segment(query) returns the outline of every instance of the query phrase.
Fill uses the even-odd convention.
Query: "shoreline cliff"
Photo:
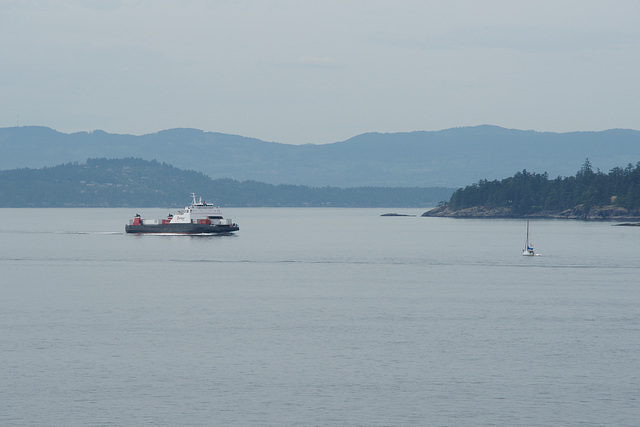
[[[584,205],[579,205],[563,211],[542,211],[526,214],[514,214],[510,208],[487,208],[483,206],[477,206],[456,210],[452,210],[446,205],[440,206],[423,213],[422,217],[474,218],[528,218],[551,219],[603,220],[623,221],[636,220],[640,220],[640,209],[630,210],[617,206],[596,206],[588,208]]]

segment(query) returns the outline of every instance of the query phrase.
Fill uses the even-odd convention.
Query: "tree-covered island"
[[[491,181],[483,180],[455,191],[448,202],[443,202],[436,208],[424,213],[423,216],[469,217],[534,217],[580,219],[640,219],[640,161],[636,165],[628,164],[625,168],[615,167],[607,175],[599,170],[595,171],[587,158],[580,170],[574,176],[549,179],[548,174],[531,173],[525,170],[505,179]]]
[[[26,168],[0,171],[0,207],[181,207],[190,201],[190,193],[194,192],[211,202],[223,206],[246,207],[304,207],[308,206],[325,207],[424,207],[433,206],[453,193],[453,188],[425,187],[355,187],[349,188],[327,187],[314,187],[299,185],[276,185],[253,181],[239,181],[232,179],[212,179],[201,172],[180,169],[166,163],[135,158],[113,159],[88,159],[85,163],[72,162],[52,167],[36,169]]]

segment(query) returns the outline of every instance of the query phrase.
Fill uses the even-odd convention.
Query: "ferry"
[[[125,233],[164,233],[187,234],[208,234],[231,233],[239,230],[238,224],[233,223],[231,219],[223,218],[220,208],[211,204],[206,203],[201,197],[197,202],[195,193],[191,193],[193,200],[191,206],[187,206],[182,210],[178,210],[175,215],[169,214],[166,219],[144,219],[138,214],[125,225]]]

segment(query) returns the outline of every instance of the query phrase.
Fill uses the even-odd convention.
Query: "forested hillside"
[[[410,188],[364,187],[354,188],[314,187],[290,185],[274,185],[253,181],[242,182],[231,179],[212,179],[200,172],[178,169],[166,163],[128,158],[124,159],[90,159],[83,163],[69,163],[62,165],[37,169],[28,168],[0,171],[0,207],[74,207],[79,206],[130,207],[168,207],[183,206],[190,202],[190,193],[195,192],[210,202],[224,206],[326,206],[349,207],[420,207],[432,206],[450,197],[454,189],[442,188]]]
[[[549,179],[548,174],[531,173],[525,170],[517,173],[512,177],[497,181],[482,180],[477,183],[455,191],[447,205],[440,208],[439,211],[455,212],[473,208],[480,208],[483,216],[497,215],[502,216],[514,215],[521,216],[540,214],[556,214],[565,212],[566,216],[579,217],[603,217],[620,215],[637,216],[640,212],[640,161],[636,165],[628,164],[625,168],[615,167],[608,173],[593,170],[591,162],[587,159],[575,176]]]

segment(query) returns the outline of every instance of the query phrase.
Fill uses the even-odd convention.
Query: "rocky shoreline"
[[[412,217],[417,215],[402,214],[398,213],[384,213],[386,214],[381,214],[382,217],[388,216],[397,217]]]
[[[452,210],[445,205],[430,210],[422,214],[423,217],[475,218],[529,218],[552,219],[604,220],[625,221],[636,220],[640,220],[640,210],[630,210],[617,206],[602,206],[587,208],[583,205],[579,205],[573,208],[559,212],[547,211],[541,211],[526,215],[514,214],[510,208],[488,208],[480,206],[457,210]],[[640,225],[640,224],[624,224],[627,225]]]

